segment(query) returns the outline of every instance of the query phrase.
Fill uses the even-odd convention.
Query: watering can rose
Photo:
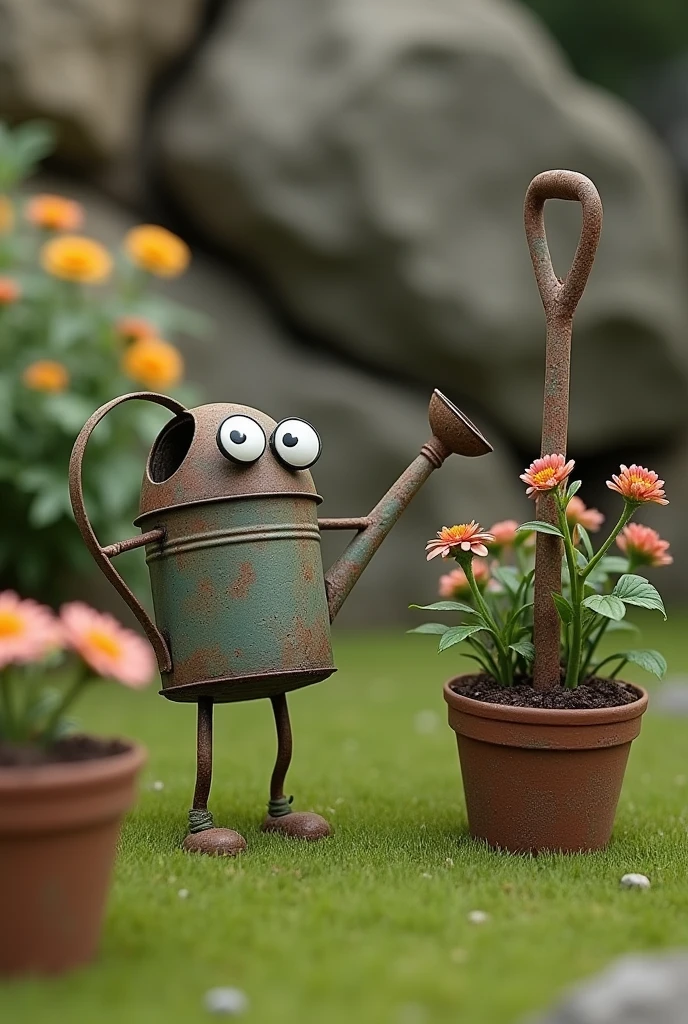
[[[672,563],[668,543],[649,527],[628,522],[643,503],[667,504],[663,484],[654,471],[635,465],[622,467],[606,484],[625,499],[620,519],[596,552],[588,534],[599,532],[605,517],[598,509],[588,508],[577,494],[581,481],[568,483],[576,463],[555,452],[534,460],[521,476],[529,497],[552,496],[557,523],[538,520],[519,525],[511,519],[498,523],[487,533],[474,521],[441,530],[426,546],[427,558],[454,558],[461,567],[440,579],[440,595],[444,600],[423,607],[429,610],[460,613],[462,621],[454,627],[433,621],[411,631],[439,635],[439,651],[463,642],[469,656],[489,675],[505,686],[529,680],[536,650],[533,632],[533,578],[532,549],[519,541],[540,532],[560,540],[563,549],[562,590],[551,595],[559,617],[560,664],[565,668],[566,687],[573,688],[606,665],[618,673],[629,661],[661,677],[667,665],[657,651],[630,650],[599,660],[597,647],[611,625],[625,616],[628,605],[658,610],[666,617],[662,600],[654,586],[634,571],[640,566],[661,567]],[[614,542],[625,558],[606,555]],[[491,555],[491,562],[481,560]]]

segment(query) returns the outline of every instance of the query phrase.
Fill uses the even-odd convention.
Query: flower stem
[[[53,742],[56,729],[61,719],[66,711],[73,703],[82,690],[89,681],[89,677],[85,675],[79,675],[72,685],[67,691],[61,701],[50,716],[43,731],[43,741],[45,745]]]
[[[569,631],[568,653],[565,686],[571,689],[577,687],[579,674],[582,649],[582,602],[583,582],[576,563],[576,553],[571,531],[566,514],[567,501],[565,491],[559,487],[555,494],[555,498],[560,529],[564,538],[564,548],[570,580],[571,594],[571,603],[573,615]]]
[[[457,560],[465,572],[474,600],[484,619],[493,632],[497,653],[499,668],[498,681],[504,685],[511,685],[512,680],[511,675],[510,659],[499,634],[499,629],[485,600],[475,580],[472,568],[472,554],[465,555],[462,553]]]
[[[14,705],[13,705],[11,681],[7,669],[2,673],[1,684],[4,711],[6,738],[11,740],[14,736],[15,726]]]
[[[638,506],[637,503],[626,501],[620,518],[610,535],[580,574],[583,580],[588,576],[604,556],[618,535],[632,517]]]

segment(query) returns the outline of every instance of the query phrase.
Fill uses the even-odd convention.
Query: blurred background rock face
[[[207,0],[71,0],[0,0],[0,118],[50,117],[59,127],[58,184],[98,211],[104,236],[133,216],[166,223],[194,244],[195,267],[175,288],[184,300],[209,311],[217,325],[209,345],[186,347],[189,376],[203,385],[208,400],[246,401],[277,417],[299,415],[312,420],[324,436],[324,453],[314,475],[328,516],[366,513],[427,438],[425,412],[431,389],[437,385],[474,417],[497,451],[475,462],[454,460],[428,483],[367,570],[344,616],[351,622],[379,623],[400,617],[407,601],[433,596],[437,571],[424,565],[422,544],[441,525],[476,516],[487,526],[496,519],[530,514],[517,474],[539,449],[545,325],[523,234],[522,205],[528,183],[540,170],[564,166],[590,175],[602,194],[606,217],[597,261],[575,321],[570,453],[588,475],[582,494],[589,503],[606,501],[603,482],[623,457],[666,469],[670,499],[688,455],[688,357],[684,209],[671,155],[624,101],[575,76],[547,28],[526,6],[497,0]],[[556,269],[567,272],[581,221],[575,205],[549,205],[548,226]],[[554,26],[580,63],[579,26],[586,12],[566,2]],[[682,560],[681,503],[676,501],[653,522],[672,543],[678,566]],[[617,69],[609,84],[640,81],[645,68]],[[664,124],[658,84],[644,113]],[[674,571],[673,588],[681,595],[681,569]]]

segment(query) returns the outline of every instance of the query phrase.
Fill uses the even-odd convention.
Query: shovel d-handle
[[[96,410],[83,427],[76,440],[71,454],[69,472],[69,492],[75,521],[86,545],[98,566],[132,611],[144,630],[155,652],[160,672],[165,673],[171,671],[172,665],[170,651],[164,638],[140,602],[112,564],[111,559],[121,553],[161,539],[165,531],[156,530],[104,547],[100,545],[89,519],[85,506],[82,479],[82,463],[88,441],[97,424],[113,409],[127,401],[136,400],[148,401],[163,406],[177,416],[188,411],[182,404],[166,396],[150,392],[140,392],[119,396]]]
[[[525,231],[534,273],[546,318],[546,359],[541,446],[541,455],[555,454],[566,455],[568,428],[572,323],[575,310],[585,288],[595,257],[602,225],[602,202],[593,181],[579,173],[566,170],[549,170],[538,175],[531,181],[526,194],[524,208]],[[537,533],[534,593],[534,630],[535,658],[533,671],[534,685],[537,690],[546,690],[559,683],[559,645],[560,620],[551,594],[561,591],[561,569],[562,543],[556,536]],[[547,241],[544,219],[544,205],[549,198],[580,202],[582,210],[581,234],[569,272],[562,281],[555,274]],[[538,519],[557,526],[557,514],[553,496],[543,493],[537,500],[536,513]]]

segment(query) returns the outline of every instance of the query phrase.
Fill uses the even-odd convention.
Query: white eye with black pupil
[[[281,421],[274,430],[270,440],[271,447],[278,460],[288,468],[299,469],[305,469],[310,467],[318,460],[321,450],[321,442],[317,431],[308,423],[303,420],[294,418]]]
[[[254,462],[262,456],[266,447],[266,436],[261,426],[253,418],[242,415],[235,415],[229,417],[220,425],[217,436],[217,444],[222,454],[231,461],[242,464],[249,464]]]

